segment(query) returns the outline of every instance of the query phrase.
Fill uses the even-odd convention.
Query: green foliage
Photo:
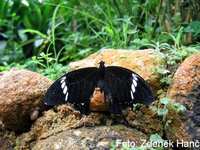
[[[50,53],[46,54],[45,53],[41,53],[38,57],[34,56],[31,61],[27,61],[32,63],[27,64],[26,67],[27,68],[31,67],[34,68],[42,68],[35,71],[37,71],[53,80],[55,80],[56,79],[67,71],[66,66],[65,68],[62,64],[58,64],[57,62],[57,58],[56,60],[53,56],[52,58]],[[33,65],[40,66],[38,67],[33,67]]]
[[[189,24],[188,25],[184,30],[184,31],[189,33],[193,33],[195,37],[198,37],[200,34],[200,21],[193,21]]]
[[[181,113],[185,112],[186,111],[186,107],[183,105],[179,103],[174,103],[171,105],[174,110],[176,110],[176,112]]]
[[[151,143],[160,143],[160,145],[165,142],[160,135],[156,133],[157,134],[153,134],[151,135],[149,140],[150,142]],[[163,149],[165,148],[160,146],[159,148],[159,144],[158,145],[158,147],[150,149],[153,150],[165,150]]]
[[[13,67],[17,68],[22,69],[26,68],[27,69],[38,72],[46,76],[50,79],[54,80],[61,76],[62,74],[66,73],[68,69],[66,67],[59,63],[57,63],[57,61],[53,56],[52,58],[52,54],[48,53],[49,54],[41,53],[39,54],[41,55],[37,56],[38,57],[34,56],[30,59],[28,59],[19,63],[4,64],[3,66],[0,66],[0,71],[6,71],[12,68]]]
[[[159,104],[158,107],[152,106],[152,110],[158,114],[158,116],[162,117],[163,121],[167,121],[165,120],[168,113],[169,109],[170,108],[174,109],[177,113],[182,113],[186,111],[186,107],[183,105],[179,103],[171,102],[171,100],[169,98],[165,97],[164,97],[159,100]]]
[[[174,34],[170,33],[164,33],[172,43],[171,44],[167,43],[157,42],[152,41],[152,42],[145,44],[146,45],[149,47],[154,48],[155,50],[161,58],[165,60],[165,64],[161,65],[158,67],[154,68],[154,72],[158,73],[159,74],[161,79],[160,80],[161,85],[170,85],[172,78],[173,73],[181,62],[187,57],[199,51],[198,47],[193,46],[187,47],[182,44],[183,32],[183,28],[180,28],[178,32]]]
[[[59,68],[58,66],[67,64],[71,61],[80,59],[102,48],[123,48],[134,49],[153,48],[158,52],[162,53],[167,63],[166,65],[156,69],[162,76],[161,82],[166,85],[169,85],[171,70],[167,67],[178,64],[198,48],[192,47],[183,47],[183,36],[188,33],[193,33],[194,37],[199,38],[199,21],[194,21],[188,24],[182,23],[180,19],[180,13],[175,14],[172,19],[175,23],[171,33],[166,33],[161,22],[162,18],[162,5],[160,0],[143,1],[135,0],[118,1],[114,0],[109,1],[105,0],[89,0],[81,1],[71,0],[67,1],[63,0],[43,0],[45,1],[34,0],[30,1],[26,0],[22,1],[18,0],[2,0],[0,3],[0,35],[6,36],[6,40],[0,41],[0,71],[9,69],[10,67],[22,65],[24,67],[34,65],[33,70],[49,69],[55,65]],[[41,54],[51,55],[55,62],[49,64],[53,66],[46,67],[41,64],[33,65],[32,59],[41,57]],[[47,71],[46,75],[52,71]]]
[[[183,40],[181,40],[183,36],[183,28],[179,28],[181,29],[174,35],[170,33],[167,34],[171,37],[171,38],[173,42],[174,43],[170,46],[166,47],[166,52],[164,52],[166,59],[168,65],[173,65],[177,64],[181,62],[187,57],[192,54],[196,52],[198,52],[198,50],[192,47],[187,47],[183,46],[181,42]]]
[[[157,110],[156,111],[158,115],[159,116],[163,118],[164,121],[168,113],[168,108],[167,107],[169,103],[170,100],[167,98],[165,97],[161,99],[160,100],[161,107],[156,108]]]
[[[133,111],[136,111],[140,109],[141,107],[142,105],[143,107],[143,104],[137,103],[135,104],[133,104]]]
[[[166,65],[161,65],[159,66],[154,68],[154,72],[158,73],[159,74],[161,79],[160,78],[160,83],[164,85],[170,85],[171,81],[171,75],[169,73],[171,72],[167,69]]]

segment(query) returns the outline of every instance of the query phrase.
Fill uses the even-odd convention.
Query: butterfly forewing
[[[97,72],[98,69],[94,67],[89,67],[91,68],[85,68],[73,71],[68,73],[64,75],[53,83],[47,91],[44,101],[46,105],[52,106],[61,104],[69,102],[74,104],[78,107],[81,107],[85,105],[85,103],[89,103],[90,97],[96,84],[98,75]]]
[[[116,97],[118,99],[117,101],[126,105],[128,105],[132,106],[133,103],[140,103],[149,104],[154,100],[153,95],[153,94],[150,88],[147,84],[142,77],[141,77],[136,73],[132,71],[125,68],[120,67],[116,66],[111,66],[106,68],[106,71],[108,78],[111,78],[109,82],[110,85],[115,85],[113,86],[112,87],[112,95]]]

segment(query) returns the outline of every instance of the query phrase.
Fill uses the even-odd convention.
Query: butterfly
[[[47,91],[44,100],[44,104],[47,106],[53,106],[62,104],[67,103],[73,104],[74,107],[82,113],[86,114],[92,111],[106,111],[111,113],[118,114],[122,113],[122,110],[128,107],[132,107],[136,103],[140,103],[148,105],[154,101],[153,93],[150,87],[141,76],[134,72],[128,69],[122,67],[116,66],[105,66],[105,62],[101,61],[98,68],[96,67],[89,67],[80,69],[67,73],[62,76],[51,85]]]

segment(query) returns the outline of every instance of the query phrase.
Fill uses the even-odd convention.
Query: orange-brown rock
[[[164,62],[161,56],[152,49],[140,50],[133,50],[113,49],[105,49],[98,52],[97,52],[82,60],[75,62],[69,64],[70,71],[71,70],[73,70],[86,67],[90,67],[99,66],[98,64],[101,60],[105,61],[105,65],[109,65],[118,66],[124,67],[136,72],[136,73],[140,74],[143,78],[149,82],[153,89],[158,89],[159,87],[159,74],[154,72],[155,67],[159,67],[160,65],[164,64]]]
[[[189,107],[192,104],[189,104],[190,100],[189,96],[196,87],[197,89],[200,84],[200,53],[196,53],[198,54],[194,54],[186,59],[185,60],[180,66],[177,70],[175,74],[174,73],[173,81],[167,93],[168,97],[175,101],[188,104]]]
[[[111,149],[112,143],[119,139],[123,141],[128,141],[126,140],[134,141],[137,146],[141,145],[143,140],[147,140],[150,135],[157,133],[162,137],[167,138],[166,140],[171,140],[174,142],[181,139],[185,141],[189,139],[185,130],[185,127],[181,120],[179,115],[173,110],[169,109],[169,113],[166,120],[164,120],[157,115],[157,113],[150,108],[144,106],[139,108],[135,112],[129,109],[124,113],[124,117],[118,116],[107,115],[103,113],[91,113],[88,115],[77,115],[76,111],[73,107],[65,105],[55,107],[56,108],[52,109],[44,112],[44,115],[37,119],[32,126],[31,130],[19,136],[17,140],[19,144],[17,145],[16,149],[78,149]],[[121,123],[118,121],[126,119],[127,122]],[[119,146],[119,147],[115,149],[120,149],[123,147]],[[108,121],[112,122],[108,126]]]
[[[168,139],[174,142],[175,144],[178,141],[186,141],[184,142],[192,141],[192,137],[188,134],[187,127],[187,126],[184,121],[185,120],[182,120],[180,116],[174,109],[170,108],[170,106],[168,106],[168,113],[166,117],[165,128],[164,126],[165,135],[167,138]]]
[[[164,134],[162,132],[162,123],[159,119],[157,113],[148,108],[144,106],[145,107],[141,107],[140,110],[136,113],[135,113],[131,111],[128,112],[126,119],[131,127],[138,129],[144,133],[148,134],[155,133],[159,133],[160,135]]]
[[[187,127],[188,132],[189,132],[193,139],[200,139],[200,127],[199,129],[200,123],[200,112],[199,114],[200,106],[200,53],[196,53],[184,60],[184,61],[177,70],[173,78],[173,80],[172,84],[168,90],[167,96],[174,101],[177,102],[184,104],[186,106],[187,110],[185,114],[185,124]]]
[[[77,117],[75,110],[69,106],[63,105],[55,107],[55,111],[51,110],[44,112],[44,115],[37,119],[29,132],[25,133],[18,137],[19,145],[17,145],[16,149],[55,149],[59,147],[65,149],[90,149],[88,148],[95,149],[110,149],[113,142],[117,139],[124,141],[131,140],[129,141],[134,141],[136,145],[141,145],[142,143],[141,137],[144,141],[148,137],[144,133],[136,129],[131,128],[126,126],[122,124],[111,125],[107,125],[108,116],[102,113],[91,113],[87,116],[83,115]],[[122,145],[118,148],[121,149]]]
[[[12,71],[4,72],[0,77],[0,119],[4,124],[6,128],[16,131],[22,131],[27,129],[27,128],[30,124],[30,116],[31,112],[33,112],[35,108],[40,107],[42,103],[43,97],[47,89],[51,84],[52,83],[48,78],[44,77],[37,73],[32,72],[27,70],[10,70]]]

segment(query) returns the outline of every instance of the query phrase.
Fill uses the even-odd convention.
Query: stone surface
[[[200,53],[196,53],[184,60],[184,61],[177,70],[173,78],[173,81],[169,89],[168,88],[167,96],[174,101],[177,102],[181,103],[185,105],[187,109],[186,116],[186,123],[189,131],[193,138],[197,138],[200,139],[200,127],[199,129],[200,123],[200,112],[199,114],[200,106]]]
[[[147,138],[145,134],[136,130],[129,128],[126,127],[122,125],[116,125],[114,126],[107,126],[91,127],[76,129],[67,130],[52,136],[46,139],[41,140],[36,143],[32,148],[33,150],[58,149],[66,149],[81,150],[100,149],[104,150],[105,149],[110,149],[113,142],[118,139],[124,141],[128,141],[128,139],[135,142],[137,146],[138,145],[141,145],[142,141],[141,142],[141,138],[145,140]]]
[[[39,118],[36,121],[33,125],[30,131],[21,135],[18,139],[18,145],[14,148],[19,149],[39,149],[43,150],[48,149],[66,149],[83,150],[95,149],[100,150],[109,149],[117,139],[124,141],[134,141],[138,147],[140,144],[141,146],[142,140],[148,140],[149,136],[156,133],[162,137],[166,134],[168,139],[174,141],[175,143],[177,139],[188,140],[187,133],[185,130],[184,125],[180,126],[182,122],[181,121],[179,115],[173,110],[169,110],[171,112],[167,118],[171,121],[167,127],[163,125],[167,123],[160,118],[159,118],[156,112],[149,108],[144,106],[135,111],[131,111],[129,107],[124,114],[124,116],[116,116],[108,115],[101,113],[92,113],[87,116],[82,115],[70,106],[63,105],[56,107],[52,110],[47,111]]]
[[[51,81],[45,77],[41,76],[40,74],[36,73],[26,70],[17,70],[16,69],[6,72],[4,72],[0,77],[0,119],[4,124],[7,129],[10,129],[16,131],[21,131],[26,130],[29,125],[30,127],[30,115],[33,110],[37,107],[40,107],[42,104],[43,97],[47,89],[52,83],[52,81]]]
[[[143,106],[145,107],[141,107],[137,112],[132,112],[134,111],[129,110],[129,112],[126,116],[126,119],[131,127],[135,128],[141,131],[146,134],[159,133],[161,135],[163,134],[162,127],[162,120],[161,122],[156,112],[153,111],[147,107]]]
[[[13,146],[12,146],[10,141],[7,139],[3,139],[5,138],[0,137],[0,149],[3,150],[13,150]]]
[[[15,142],[16,138],[15,133],[11,131],[7,131],[5,128],[4,124],[0,121],[0,150],[14,150]]]
[[[186,119],[182,118],[183,114],[179,114],[170,107],[172,106],[168,106],[168,113],[165,119],[165,123],[164,130],[166,138],[169,139],[175,143],[178,141],[188,141],[186,142],[192,141],[192,137],[188,134],[187,129],[187,127],[185,123],[185,120]]]
[[[187,99],[189,100],[190,98],[189,96],[194,88],[198,88],[198,87],[200,84],[200,53],[197,53],[187,58],[179,67],[174,75],[172,83],[167,93],[167,94],[172,100],[183,103],[186,102],[187,104]],[[182,101],[185,100],[186,100],[186,101]]]
[[[113,49],[105,49],[98,52],[97,52],[82,60],[75,62],[70,63],[69,66],[70,69],[73,70],[86,67],[91,67],[98,66],[98,63],[102,60],[106,62],[104,63],[108,66],[111,65],[124,67],[136,72],[137,73],[143,77],[149,83],[153,89],[158,89],[160,85],[159,84],[159,74],[154,71],[155,68],[160,66],[160,65],[164,64],[164,62],[161,56],[152,49],[140,50],[133,50]]]

